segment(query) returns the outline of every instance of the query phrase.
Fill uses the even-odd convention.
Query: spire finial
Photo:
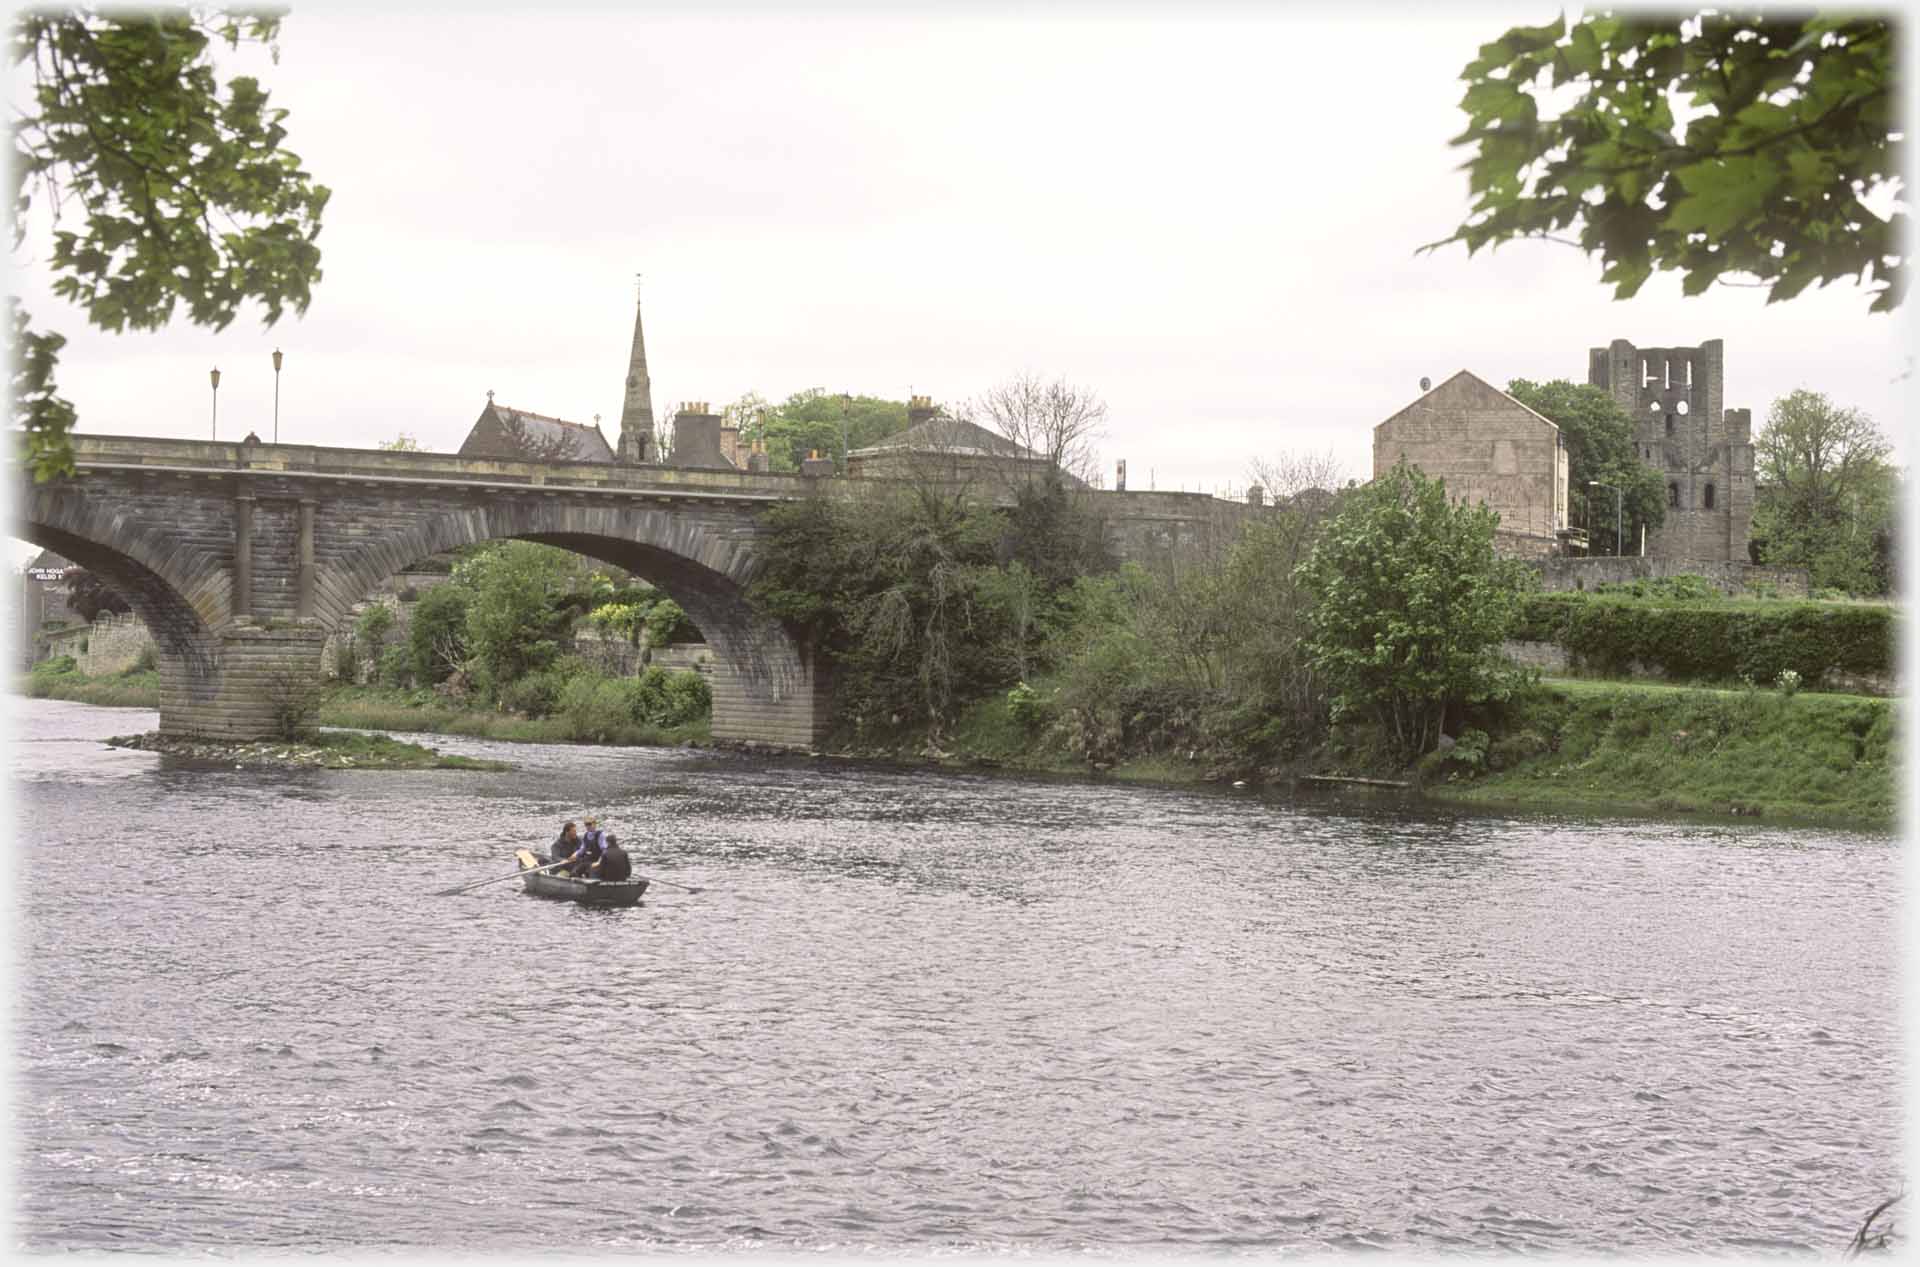
[[[488,389],[486,392],[486,397],[491,404],[494,398],[494,393],[493,389]]]

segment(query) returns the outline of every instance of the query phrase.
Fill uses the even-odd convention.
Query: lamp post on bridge
[[[212,392],[211,437],[217,443],[217,392],[220,381],[220,372],[216,365],[210,372],[210,380]]]
[[[272,354],[272,362],[275,373],[274,418],[274,442],[277,446],[278,438],[278,403],[280,380],[283,358],[282,352],[276,348]]]
[[[851,397],[849,393],[842,392],[841,438],[842,444],[841,467],[841,475],[850,475],[849,460],[848,429]]]
[[[1588,487],[1605,487],[1613,489],[1616,493],[1616,546],[1615,555],[1620,556],[1624,554],[1622,535],[1622,514],[1623,494],[1620,486],[1598,481],[1589,480]]]

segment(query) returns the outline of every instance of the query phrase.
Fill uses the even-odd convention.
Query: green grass
[[[331,768],[376,766],[385,769],[421,769],[426,768],[501,771],[514,769],[509,763],[440,753],[419,745],[398,740],[384,734],[321,732],[286,746],[321,750],[324,754],[323,764]]]
[[[99,706],[156,709],[159,705],[159,674],[153,669],[133,668],[123,673],[95,678],[80,672],[71,657],[63,656],[38,663],[20,682],[18,689],[29,697],[62,700]]]
[[[489,710],[464,709],[428,691],[403,691],[370,687],[338,687],[326,694],[315,720],[325,726],[448,734],[513,742],[606,744],[616,746],[673,746],[688,742],[707,743],[712,735],[709,718],[672,727],[629,723],[583,733],[564,715],[535,718],[521,717]]]
[[[1553,681],[1510,710],[1494,736],[1487,761],[1494,771],[1481,777],[1427,783],[1427,795],[1453,803],[1607,813],[1708,814],[1892,830],[1899,810],[1893,703],[1865,696],[1687,688],[1658,684]]]

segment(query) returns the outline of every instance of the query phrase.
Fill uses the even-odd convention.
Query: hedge
[[[1635,663],[1656,668],[1670,678],[1698,680],[1736,680],[1744,675],[1762,683],[1772,683],[1782,670],[1793,669],[1809,684],[1818,683],[1829,669],[1855,674],[1891,674],[1897,654],[1892,606],[1799,602],[1658,604],[1586,594],[1544,593],[1526,596],[1513,639],[1556,643],[1577,665],[1625,675]]]

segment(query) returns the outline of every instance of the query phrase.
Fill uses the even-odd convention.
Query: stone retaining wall
[[[1601,556],[1595,557],[1546,559],[1539,562],[1543,588],[1549,591],[1592,591],[1604,584],[1668,578],[1685,575],[1701,577],[1731,596],[1751,592],[1756,585],[1767,587],[1781,597],[1806,598],[1809,594],[1809,573],[1802,567],[1766,567],[1743,562],[1673,559],[1636,556]]]

